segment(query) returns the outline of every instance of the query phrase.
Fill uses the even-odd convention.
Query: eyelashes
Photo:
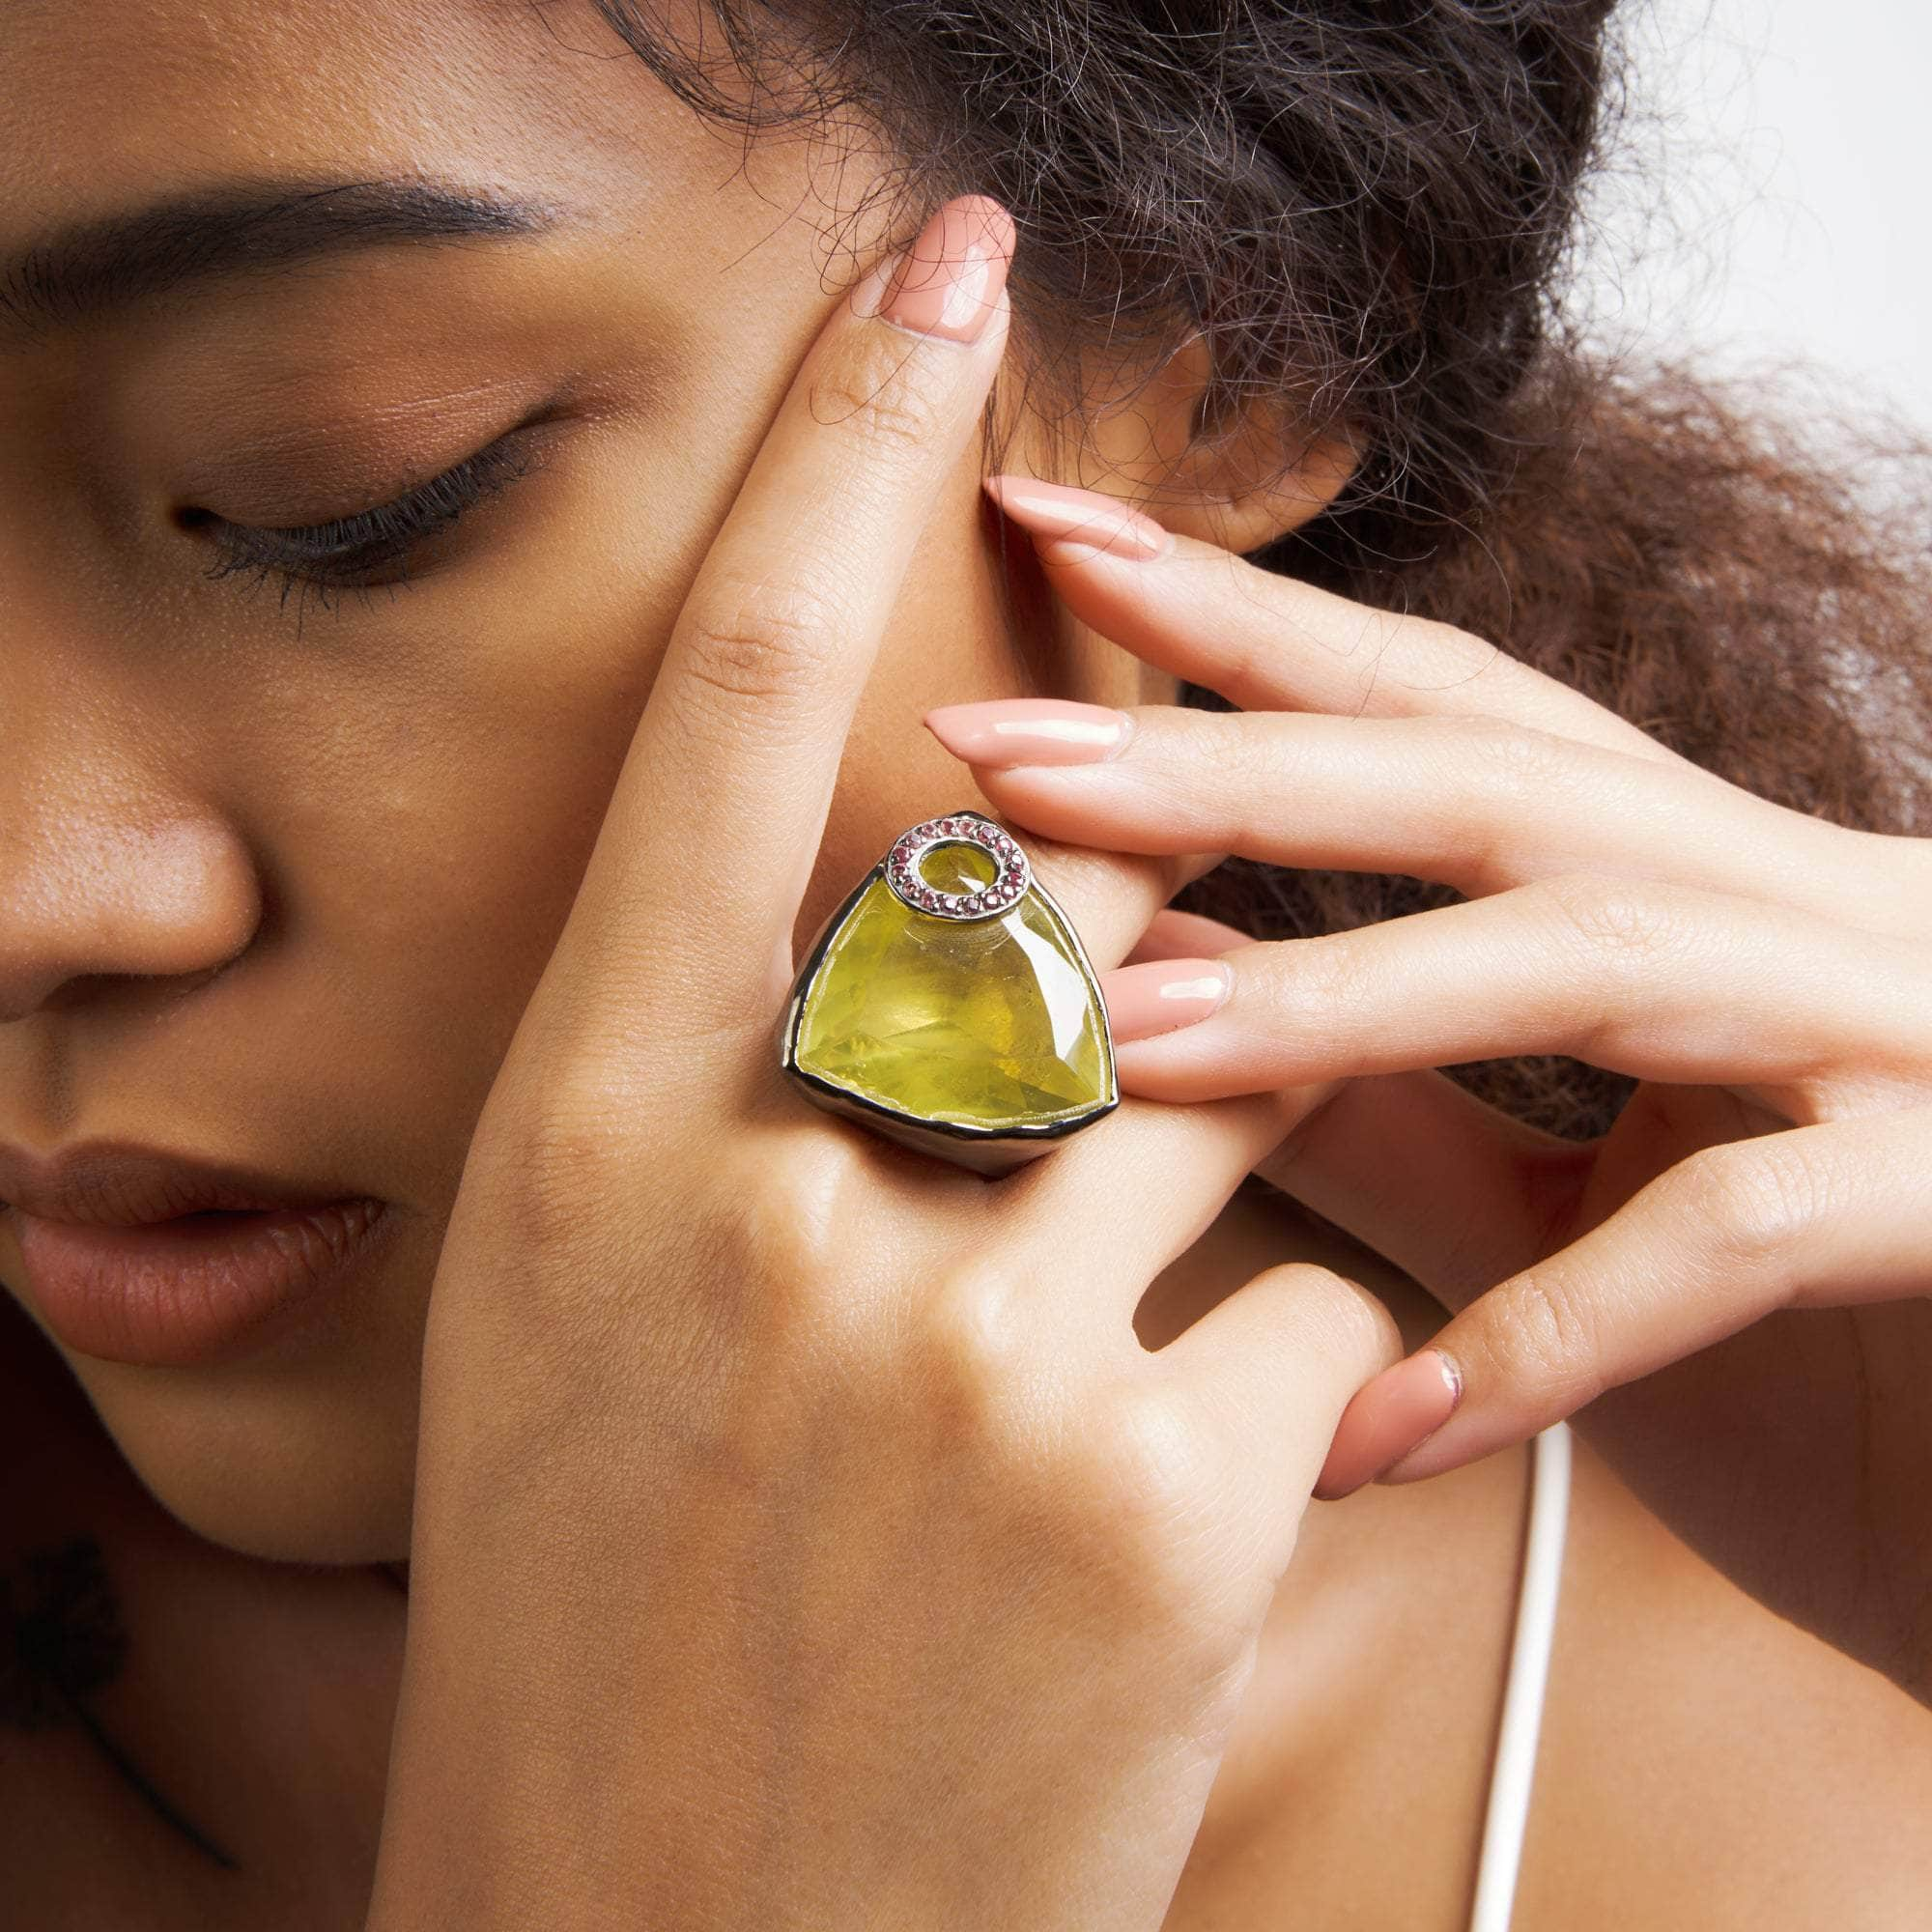
[[[532,454],[515,431],[388,503],[322,525],[277,528],[234,524],[206,512],[196,512],[191,522],[205,526],[220,554],[203,575],[213,581],[242,574],[252,588],[273,576],[282,580],[280,606],[285,609],[291,590],[314,588],[325,610],[330,589],[374,587],[409,583],[407,561],[425,541],[450,527],[477,504],[536,468]],[[383,575],[402,565],[395,576]]]

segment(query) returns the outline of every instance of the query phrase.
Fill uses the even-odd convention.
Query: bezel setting
[[[884,1138],[994,1179],[1051,1151],[1118,1109],[1121,1100],[1111,1030],[1097,975],[1078,932],[1050,893],[1034,879],[1025,850],[1001,827],[975,810],[943,814],[912,828],[854,884],[841,903],[826,915],[809,947],[777,1027],[780,1067],[814,1105],[863,1125]],[[997,1125],[917,1115],[822,1078],[797,1061],[797,1048],[806,1001],[833,940],[873,883],[883,877],[901,901],[922,912],[965,923],[1009,913],[1030,890],[1053,912],[1098,1010],[1104,1093],[1091,1110],[1071,1117]],[[926,849],[947,839],[973,843],[993,852],[1001,863],[1000,879],[973,894],[949,894],[927,885],[913,869]],[[1014,890],[990,898],[1015,856],[1019,862]],[[917,884],[921,896],[902,889],[892,861],[903,851],[908,884]]]

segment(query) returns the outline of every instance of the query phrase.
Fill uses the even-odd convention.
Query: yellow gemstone
[[[882,876],[867,885],[830,940],[809,986],[798,1024],[794,1060],[805,1071],[866,1099],[913,1117],[994,1130],[1070,1120],[1110,1108],[1118,1097],[1099,991],[1065,922],[1037,887],[1031,888],[1003,915],[976,920],[956,920],[908,906]],[[922,869],[929,884],[951,891],[970,890],[994,875],[989,856],[974,847],[946,844],[929,851]]]

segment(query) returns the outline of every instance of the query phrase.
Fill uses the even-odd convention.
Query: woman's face
[[[164,1505],[207,1537],[262,1554],[340,1563],[407,1553],[420,1336],[439,1246],[475,1117],[568,909],[677,610],[801,358],[854,273],[827,234],[881,161],[791,141],[753,151],[680,104],[583,5],[396,4],[264,9],[242,0],[27,0],[0,15],[0,258],[48,244],[0,294],[0,1139],[38,1151],[106,1136],[258,1167],[328,1194],[382,1197],[396,1224],[376,1260],[304,1321],[219,1363],[157,1368],[63,1351],[131,1464]],[[799,941],[909,821],[974,798],[965,775],[918,724],[927,705],[1038,687],[1125,703],[1172,694],[1056,613],[1026,640],[1008,634],[973,449],[924,536],[851,740]],[[180,271],[123,303],[93,274],[48,310],[54,244],[75,227],[241,185],[374,183],[400,177],[489,189],[552,213],[529,232],[406,242],[372,216],[324,253],[265,260],[213,277]],[[212,569],[227,526],[310,526],[385,502],[501,440],[532,466],[423,542],[405,584],[360,591]],[[0,1282],[32,1312],[12,1217],[0,1219]],[[253,231],[286,239],[323,196]]]

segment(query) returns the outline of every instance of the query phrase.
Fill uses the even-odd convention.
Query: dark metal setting
[[[1037,895],[1060,920],[1100,1014],[1106,1096],[1093,1111],[1077,1118],[1004,1128],[923,1119],[833,1085],[798,1064],[795,1053],[807,997],[833,939],[870,885],[888,876],[889,862],[899,843],[870,867],[820,924],[797,975],[779,1027],[780,1066],[811,1103],[917,1151],[995,1179],[1046,1152],[1118,1108],[1120,1095],[1111,1032],[1097,976],[1074,924],[1028,865],[1025,889]],[[972,821],[1005,832],[983,813],[969,809],[938,817]],[[958,919],[961,915],[912,907],[927,916]],[[1017,898],[1004,910],[1010,911],[1022,901]]]

